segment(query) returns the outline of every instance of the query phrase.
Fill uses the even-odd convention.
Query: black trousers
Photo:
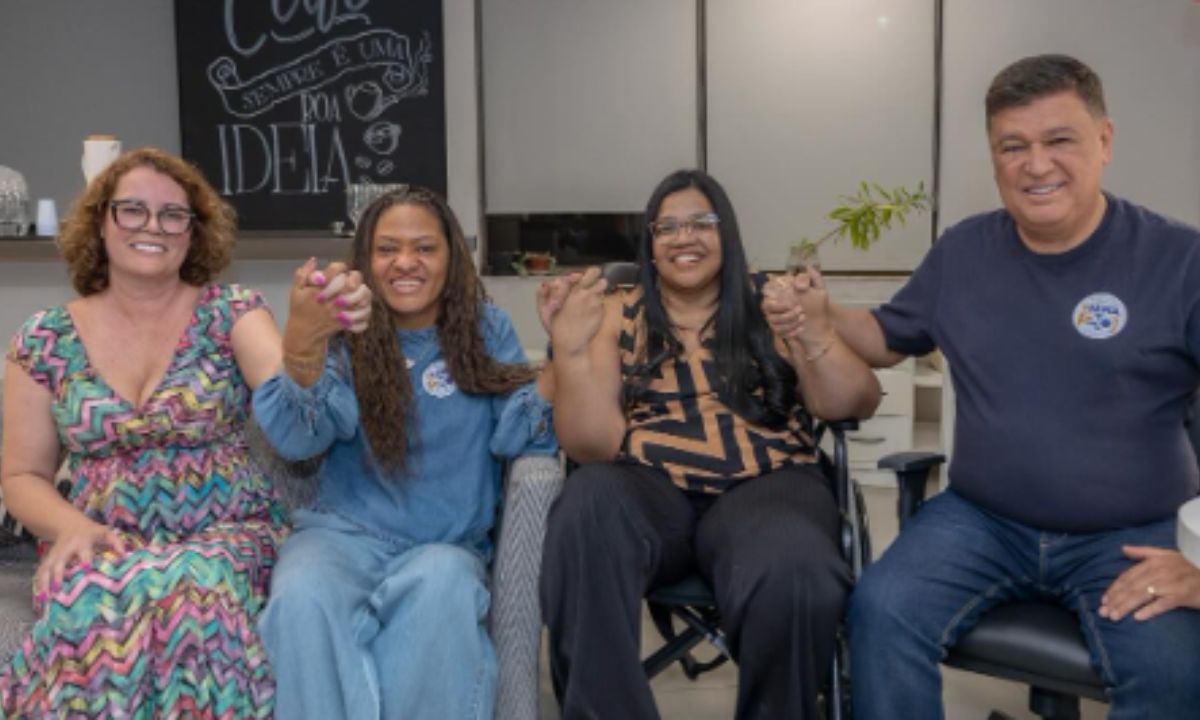
[[[659,717],[640,659],[641,600],[649,588],[671,583],[697,571],[711,583],[739,676],[737,719],[791,720],[820,717],[817,698],[832,662],[837,628],[852,578],[838,548],[839,519],[833,495],[816,467],[789,468],[743,482],[715,499],[682,492],[659,470],[631,464],[599,463],[583,466],[569,476],[549,515],[541,578],[541,609],[550,633],[551,661],[562,691],[563,719],[636,720]]]

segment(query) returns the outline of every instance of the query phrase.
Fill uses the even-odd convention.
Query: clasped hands
[[[776,336],[783,339],[791,348],[798,344],[802,347],[805,359],[814,360],[824,354],[833,343],[835,332],[829,307],[829,298],[823,278],[815,268],[808,268],[804,273],[772,277],[764,286],[761,308],[769,326]]]
[[[349,269],[345,263],[335,262],[318,271],[315,258],[311,258],[295,271],[289,298],[289,313],[283,340],[283,356],[286,369],[293,378],[308,384],[315,381],[322,371],[328,338],[342,331],[360,333],[368,327],[373,296],[359,271]]]

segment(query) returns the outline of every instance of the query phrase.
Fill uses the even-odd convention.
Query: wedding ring
[[[1157,597],[1158,595],[1156,588],[1152,585],[1148,585],[1146,589],[1147,593],[1152,597]]]

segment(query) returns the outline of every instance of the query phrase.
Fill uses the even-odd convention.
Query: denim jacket
[[[414,398],[407,425],[409,434],[406,473],[392,476],[373,461],[359,418],[358,405],[345,348],[328,353],[323,373],[314,386],[302,387],[281,371],[254,390],[253,413],[269,442],[284,459],[299,460],[327,452],[319,472],[319,491],[314,510],[336,514],[368,533],[403,544],[441,542],[465,545],[487,553],[499,495],[501,460],[524,454],[553,454],[557,452],[550,407],[531,383],[505,395],[471,395],[460,391],[451,379],[433,327],[397,332],[409,369]],[[480,325],[488,352],[500,362],[523,362],[525,358],[508,316],[496,306],[484,305]]]

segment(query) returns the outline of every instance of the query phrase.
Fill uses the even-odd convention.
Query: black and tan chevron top
[[[726,405],[717,393],[719,373],[711,349],[703,346],[688,357],[665,360],[649,380],[647,391],[626,411],[627,427],[622,447],[622,458],[664,470],[678,487],[692,491],[719,493],[740,481],[792,465],[815,462],[812,439],[805,427],[803,410],[799,407],[785,429],[775,430],[749,422]],[[644,304],[640,288],[624,292],[619,341],[622,379],[626,384],[639,359]]]

